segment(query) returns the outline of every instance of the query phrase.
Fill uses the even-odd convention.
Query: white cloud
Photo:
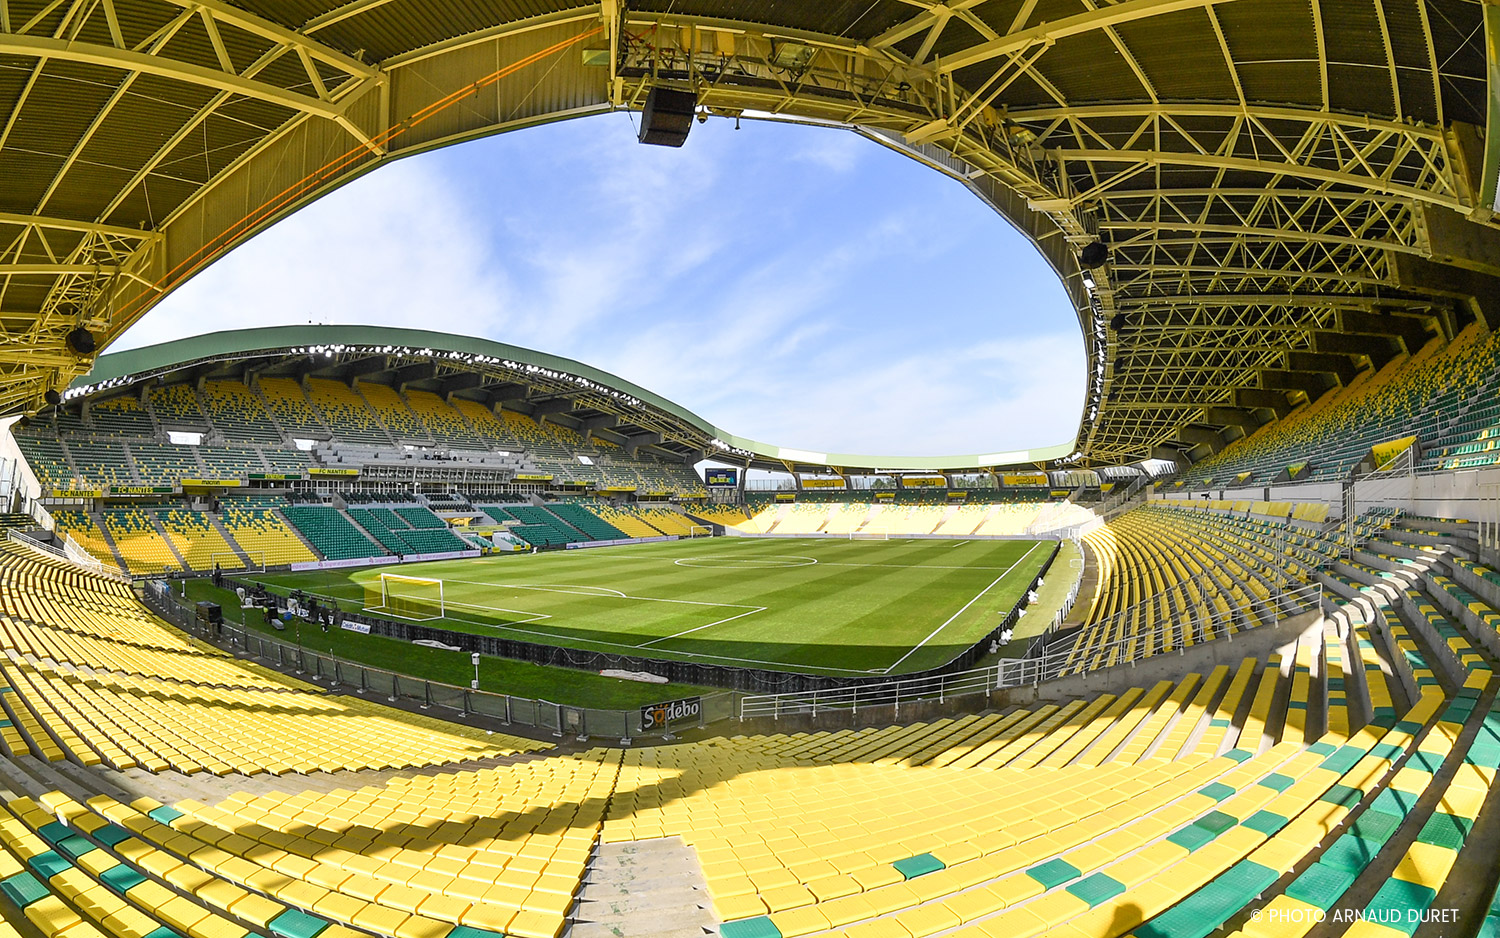
[[[856,168],[873,144],[851,132],[841,131],[830,131],[808,136],[805,143],[791,151],[789,159],[813,164],[840,174],[847,173]]]
[[[948,353],[920,353],[841,372],[815,386],[804,386],[792,376],[761,384],[742,371],[724,377],[734,392],[716,403],[712,419],[739,435],[787,446],[813,446],[835,452],[900,456],[959,455],[1043,446],[1071,441],[1076,430],[1082,399],[1081,340],[1074,334],[1057,333],[1009,341],[988,342]]]
[[[954,183],[849,133],[749,124],[738,134],[719,121],[700,127],[681,151],[637,146],[627,120],[617,116],[555,125],[398,162],[336,191],[240,247],[169,297],[114,347],[127,348],[203,332],[275,323],[358,323],[409,326],[492,338],[584,361],[659,393],[737,435],[808,450],[899,455],[984,453],[1066,442],[1076,429],[1083,391],[1082,343],[1056,278],[1018,234]]]
[[[358,323],[441,329],[486,335],[505,328],[504,299],[513,289],[505,276],[485,263],[489,231],[430,162],[408,160],[395,163],[323,198],[232,251],[175,292],[127,332],[111,349],[131,348],[204,332],[281,323]]]

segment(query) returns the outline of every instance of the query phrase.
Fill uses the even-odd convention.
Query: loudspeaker
[[[48,388],[44,394],[44,399],[49,406],[56,406],[61,403],[62,398],[60,393],[56,389]]]
[[[80,356],[92,354],[97,346],[96,337],[87,329],[81,326],[70,331],[66,337],[66,343],[71,350]]]
[[[682,146],[690,131],[697,101],[694,92],[656,86],[648,92],[643,111],[638,136],[639,143],[676,147]]]
[[[1099,267],[1107,261],[1109,256],[1109,250],[1101,241],[1095,241],[1085,246],[1080,253],[1080,262],[1083,267],[1091,269]]]

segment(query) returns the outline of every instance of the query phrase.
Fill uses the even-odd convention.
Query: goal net
[[[712,528],[707,526],[693,524],[688,527],[687,537],[693,538],[702,537],[708,537],[712,536]]]
[[[444,614],[443,580],[387,573],[381,573],[378,581],[366,583],[365,611],[389,615],[413,621],[421,621],[442,618]]]
[[[851,530],[849,533],[849,540],[889,540],[889,532],[888,528],[867,528],[862,530]]]

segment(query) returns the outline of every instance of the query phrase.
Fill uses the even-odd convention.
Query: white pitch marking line
[[[716,661],[732,661],[744,664],[761,665],[794,673],[815,673],[838,672],[855,675],[881,672],[823,666],[809,666],[812,670],[803,670],[801,666],[782,661],[746,658],[681,651],[674,651],[672,655]],[[457,621],[498,630],[503,630],[555,640],[569,637],[564,634],[544,632],[488,623],[481,623],[459,618]],[[583,639],[582,643],[586,645],[603,646],[631,650],[638,649],[642,646],[591,639]],[[592,650],[586,647],[575,646],[553,646],[565,649]]]
[[[620,599],[712,607],[750,609],[764,607],[752,607],[746,604],[736,604],[651,597],[631,596],[616,590],[599,587],[584,587],[560,588],[514,584],[496,584],[479,581],[448,579],[444,582],[451,582],[502,588],[510,588],[540,591],[570,593],[574,595],[596,596],[611,595]],[[575,592],[581,589],[604,589],[604,593]]]
[[[888,674],[960,616],[971,606],[1040,546],[1041,542],[1037,542],[1031,549],[991,582],[948,619],[893,664],[885,669],[884,673]]]
[[[769,555],[765,557],[738,558],[734,557],[711,557],[679,558],[673,561],[674,565],[710,569],[733,569],[737,567],[744,569],[786,569],[820,564],[817,559],[798,555]],[[802,562],[785,564],[784,560],[797,560]]]
[[[791,669],[791,673],[818,673],[839,672],[844,674],[857,675],[880,672],[815,665],[811,671],[800,670],[799,666],[782,661],[746,658],[681,651],[674,651],[673,655],[716,661],[728,661],[780,669]],[[499,624],[459,618],[454,621],[498,631],[506,631],[553,640],[569,638],[566,634],[538,631],[514,627],[539,620],[531,619],[516,623]],[[712,603],[693,601],[656,599],[625,596],[630,599],[712,606],[725,606],[733,608],[749,608],[732,604]],[[644,646],[589,639],[583,639],[585,644],[632,650],[638,649]],[[747,615],[764,610],[768,607],[754,607],[739,615]],[[472,608],[489,609],[495,608],[462,603],[448,603],[452,605],[464,605]],[[449,582],[463,582],[475,585],[493,585],[477,581],[467,581],[449,580]],[[544,618],[551,618],[551,614],[539,614]],[[554,646],[566,649],[573,646]],[[334,595],[331,590],[326,595]]]
[[[697,631],[726,623],[730,621],[757,613],[762,611],[766,611],[767,607],[758,607],[742,613],[700,626],[687,629],[671,635],[651,640],[638,646],[642,648],[690,634]]]
[[[528,611],[511,609],[454,601],[445,601],[445,606],[449,605],[453,606],[492,612],[500,612],[514,614],[525,617],[514,621],[510,624],[525,624],[546,619],[553,618],[552,614],[538,613]]]

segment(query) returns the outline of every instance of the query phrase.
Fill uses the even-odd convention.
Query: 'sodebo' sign
[[[671,723],[698,718],[701,712],[701,697],[693,697],[647,705],[641,708],[641,732],[665,729]]]

